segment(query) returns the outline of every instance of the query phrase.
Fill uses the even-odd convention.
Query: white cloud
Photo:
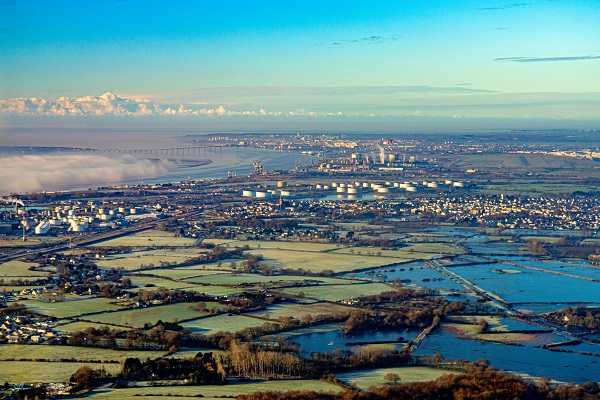
[[[79,185],[115,183],[127,180],[140,179],[163,175],[176,166],[173,162],[166,160],[157,160],[137,159],[131,156],[113,157],[85,154],[87,155],[31,155],[7,157],[1,159],[2,166],[0,170],[0,193],[52,190],[57,187],[75,186]]]
[[[125,98],[119,97],[109,92],[97,97],[91,96],[72,98],[63,96],[56,100],[50,100],[38,98],[20,98],[0,99],[0,114],[34,116],[118,116],[122,117],[133,116],[201,116],[216,117],[249,116],[275,117],[288,116],[324,116],[329,114],[319,114],[314,112],[294,111],[287,112],[283,111],[267,111],[263,108],[257,110],[230,110],[221,105],[212,108],[206,107],[206,103],[187,103],[162,104],[151,100],[140,98]]]

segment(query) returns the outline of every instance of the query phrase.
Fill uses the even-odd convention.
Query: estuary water
[[[0,195],[14,193],[84,189],[110,185],[132,185],[144,183],[156,183],[177,182],[190,178],[196,180],[226,177],[229,173],[244,177],[255,171],[252,163],[256,162],[263,166],[263,171],[274,171],[294,168],[300,157],[304,163],[306,157],[297,152],[283,152],[266,149],[243,147],[202,148],[191,152],[146,152],[153,149],[168,149],[194,147],[187,135],[198,132],[146,130],[61,130],[57,129],[49,130],[36,129],[14,131],[0,130],[0,148]]]

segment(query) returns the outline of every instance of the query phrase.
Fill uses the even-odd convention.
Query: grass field
[[[32,271],[27,268],[32,266],[36,266],[38,264],[24,262],[20,261],[9,261],[4,263],[0,264],[0,278],[16,278],[20,277],[24,278],[35,277],[44,277],[48,276],[48,273],[37,271]]]
[[[168,305],[154,306],[101,314],[85,317],[85,319],[97,323],[112,324],[130,327],[136,327],[141,328],[146,323],[153,325],[160,320],[164,322],[173,322],[197,318],[208,315],[208,313],[197,311],[190,309],[193,303],[177,303]]]
[[[249,241],[239,240],[211,239],[204,239],[203,243],[217,244],[229,248],[239,247],[241,248],[247,245],[254,252],[259,252],[257,250],[268,249],[292,250],[297,251],[320,252],[326,250],[334,250],[340,247],[336,244],[293,241],[259,241],[247,240]]]
[[[446,370],[424,367],[400,367],[398,368],[386,368],[370,370],[362,370],[336,374],[337,377],[343,381],[350,384],[355,383],[360,389],[365,389],[371,386],[382,386],[388,384],[384,377],[387,373],[396,373],[401,377],[398,383],[407,382],[424,382],[434,380],[443,375],[451,373],[458,374],[461,373]]]
[[[234,397],[241,394],[248,394],[256,392],[271,391],[284,392],[294,390],[309,390],[324,393],[338,393],[344,390],[341,387],[327,382],[316,380],[285,380],[283,381],[264,381],[240,383],[229,383],[225,385],[177,386],[157,387],[141,387],[122,389],[114,389],[98,390],[92,393],[90,398],[95,400],[112,399],[117,398],[121,400],[139,400],[141,396],[159,396],[163,399],[173,396],[178,399],[193,398],[201,397],[205,399],[229,397]]]
[[[297,296],[303,293],[305,297],[334,302],[369,295],[375,295],[387,291],[395,290],[389,286],[382,283],[365,283],[367,284],[344,285],[323,285],[307,287],[293,288],[286,288],[282,292]]]
[[[227,356],[227,352],[223,350],[214,349],[208,348],[180,348],[177,352],[172,354],[167,357],[170,358],[190,358],[195,357],[198,352],[207,353],[212,352],[215,357],[222,356]]]
[[[220,331],[227,332],[236,332],[248,327],[262,326],[266,321],[260,319],[242,315],[226,314],[220,314],[222,315],[204,318],[179,324],[184,327],[190,329],[190,331],[205,334],[212,334]]]
[[[98,363],[58,362],[40,362],[0,361],[0,381],[13,383],[62,382],[68,381],[71,375],[77,371],[80,367],[86,365],[94,369],[100,369],[102,364]],[[113,375],[119,374],[121,368],[120,364],[106,364],[105,362],[104,367],[107,372]]]
[[[536,241],[546,243],[555,243],[560,241],[564,239],[562,238],[557,237],[539,236],[522,236],[520,239],[524,241]]]
[[[300,318],[305,315],[309,314],[315,317],[319,315],[335,313],[347,313],[352,312],[353,308],[337,304],[327,303],[297,304],[289,303],[284,303],[271,306],[264,310],[257,311],[251,314],[274,319],[281,317],[291,316],[295,318]]]
[[[255,274],[249,274],[245,273],[241,274],[233,274],[218,274],[188,279],[186,281],[198,283],[221,285],[239,285],[244,283],[253,284],[262,284],[276,282],[301,282],[307,280],[320,282],[330,284],[349,284],[354,282],[348,280],[332,278],[310,277],[280,275],[270,276],[266,276]]]
[[[123,307],[116,304],[114,299],[100,298],[85,296],[65,296],[65,301],[50,303],[38,300],[25,300],[17,302],[24,305],[30,310],[59,318],[64,318],[77,316],[89,313],[123,309]]]
[[[135,357],[141,360],[151,359],[161,357],[165,355],[165,351],[116,350],[84,347],[45,345],[32,345],[8,344],[2,346],[2,352],[0,352],[0,361],[11,359],[25,359],[38,360],[42,359],[49,360],[73,359],[79,361],[122,361],[129,357]]]
[[[382,250],[376,247],[363,247],[351,249],[349,248],[343,248],[334,252],[336,254],[350,254],[354,253],[355,256],[365,256],[371,253],[372,255],[366,257],[373,258],[380,258],[382,261],[382,265],[386,263],[385,260],[389,260],[387,264],[397,262],[404,262],[423,259],[427,260],[429,259],[442,257],[445,254],[441,253],[428,252],[436,247],[440,249],[448,250],[453,249],[452,254],[456,254],[459,252],[456,248],[439,243],[418,244],[411,246],[405,247],[395,250]],[[415,249],[420,249],[420,251],[416,251]],[[448,246],[442,248],[441,246]],[[379,253],[381,257],[377,256]]]
[[[195,267],[168,268],[164,269],[156,269],[144,271],[149,274],[171,278],[176,279],[184,279],[204,276],[225,273],[225,271],[210,270],[206,269],[201,269],[197,266]],[[224,266],[229,264],[227,263],[223,263]],[[216,264],[213,265],[216,267]]]
[[[77,331],[81,331],[87,328],[92,327],[97,329],[101,327],[105,327],[107,324],[96,323],[81,321],[70,322],[70,320],[64,320],[59,322],[63,325],[56,326],[55,330],[60,332],[69,333],[75,332]],[[118,329],[122,330],[128,330],[129,328],[124,327]],[[114,328],[115,327],[109,327]]]
[[[8,247],[12,248],[36,246],[42,244],[50,244],[55,243],[64,242],[66,239],[58,237],[32,236],[27,236],[25,243],[22,241],[21,236],[12,236],[14,240],[6,239],[0,239],[0,247]]]
[[[140,289],[151,290],[155,290],[160,287],[163,287],[170,290],[177,289],[193,289],[200,286],[198,285],[184,281],[175,281],[167,279],[161,277],[145,276],[135,276],[131,275],[133,276],[129,276],[134,287],[127,291],[138,293],[136,292]]]
[[[194,244],[196,240],[194,239],[182,237],[175,237],[174,233],[156,230],[149,230],[138,233],[94,244],[94,247],[124,246],[139,247],[166,246],[181,247],[190,246]]]
[[[163,250],[145,250],[143,251],[136,251],[122,254],[108,258],[102,258],[96,260],[97,265],[106,268],[117,268],[121,267],[127,270],[136,270],[145,267],[159,267],[163,263],[176,264],[184,262],[198,255],[193,253],[183,251]]]
[[[300,251],[259,249],[259,251],[252,251],[253,254],[261,254],[265,257],[262,262],[275,267],[296,269],[300,268],[314,272],[320,272],[324,270],[331,270],[336,273],[344,272],[348,272],[359,269],[371,268],[394,263],[406,261],[406,259],[399,258],[358,255],[344,254],[337,252],[329,252],[325,253]]]

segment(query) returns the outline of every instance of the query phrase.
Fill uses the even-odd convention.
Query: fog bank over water
[[[90,185],[102,185],[113,182],[159,176],[167,173],[175,167],[174,163],[168,160],[161,159],[157,160],[139,159],[128,155],[115,157],[93,154],[50,154],[46,155],[35,155],[13,156],[0,158],[1,167],[0,172],[0,194],[40,191],[48,191]]]
[[[305,163],[314,161],[301,154],[253,148],[224,147],[203,149],[194,154],[145,154],[95,153],[76,150],[69,152],[50,152],[39,154],[15,154],[14,149],[0,154],[0,195],[14,193],[95,188],[99,186],[150,183],[176,182],[189,179],[225,178],[229,172],[238,176],[247,175],[253,172],[253,160],[262,164],[265,172],[293,168],[297,162]],[[198,135],[198,131],[186,130],[128,130],[25,129],[21,130],[0,130],[0,145],[12,147],[67,147],[106,150],[110,149],[131,150],[184,147],[193,146],[186,138],[187,135]]]

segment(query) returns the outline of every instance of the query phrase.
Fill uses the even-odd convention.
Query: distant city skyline
[[[544,0],[515,3],[501,1],[315,2],[203,2],[107,1],[69,1],[45,2],[1,1],[0,29],[0,122],[3,126],[40,125],[101,124],[113,119],[121,123],[144,123],[146,117],[162,124],[193,125],[198,119],[206,128],[278,127],[351,125],[354,120],[381,129],[405,123],[411,128],[466,127],[493,129],[523,127],[597,127],[600,123],[600,33],[598,1]]]

